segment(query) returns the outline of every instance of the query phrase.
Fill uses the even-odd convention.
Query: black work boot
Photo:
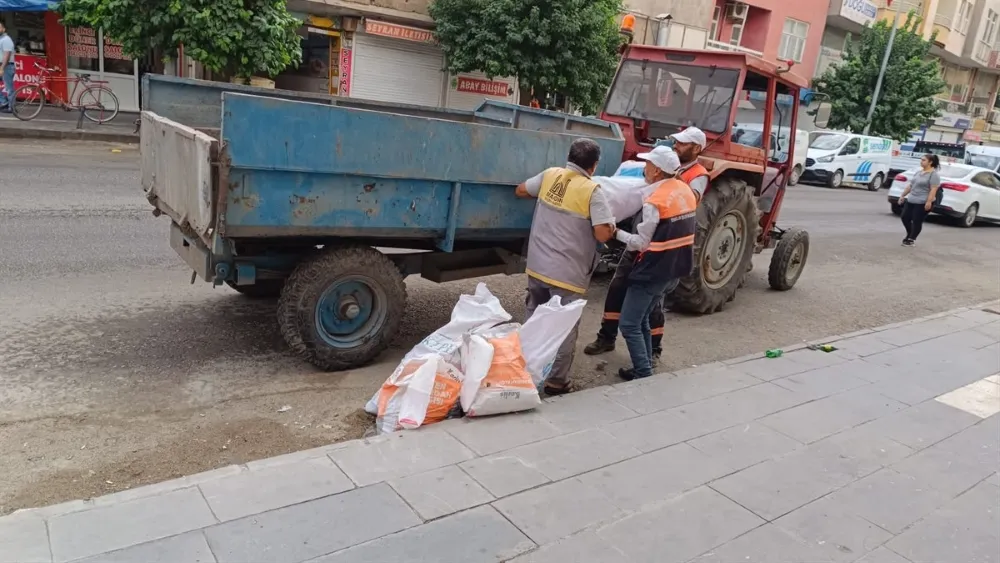
[[[584,353],[588,355],[598,355],[615,350],[615,340],[609,340],[599,336],[595,341],[587,345],[584,350]]]
[[[652,356],[652,368],[656,368],[660,367],[662,350],[654,350]]]

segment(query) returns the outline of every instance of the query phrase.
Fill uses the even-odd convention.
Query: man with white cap
[[[602,322],[596,339],[585,347],[584,352],[588,355],[598,355],[615,350],[620,318],[625,292],[625,282],[635,257],[627,253],[623,257],[609,286],[605,301]],[[709,185],[709,174],[706,168],[699,163],[698,158],[707,144],[706,136],[703,131],[695,127],[689,127],[671,136],[674,143],[673,148],[680,163],[676,176],[691,187],[699,201]],[[663,303],[658,301],[650,317],[654,363],[658,359],[662,351],[661,343],[664,329]],[[680,280],[675,280],[664,289],[666,294],[671,293]],[[632,224],[637,224],[640,219],[636,219]]]
[[[626,250],[637,253],[626,279],[626,291],[621,310],[619,325],[633,364],[633,368],[620,370],[620,375],[628,380],[652,376],[653,349],[649,316],[655,307],[659,307],[665,290],[678,279],[690,274],[693,266],[693,248],[696,224],[697,197],[690,187],[676,177],[681,165],[678,155],[669,148],[661,146],[636,156],[646,161],[644,177],[651,184],[634,235],[617,229],[614,237],[626,245]]]
[[[680,160],[681,166],[677,174],[679,178],[690,186],[696,192],[699,202],[709,184],[709,174],[707,169],[699,163],[698,158],[707,145],[706,135],[702,130],[696,127],[687,127],[687,128],[670,136],[674,140],[673,148]]]

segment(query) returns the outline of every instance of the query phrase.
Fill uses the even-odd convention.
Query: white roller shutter
[[[443,106],[442,95],[445,77],[443,52],[437,46],[358,33],[355,37],[355,46],[350,97],[380,101],[429,106]]]

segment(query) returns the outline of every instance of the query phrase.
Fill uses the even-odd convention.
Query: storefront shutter
[[[355,46],[350,97],[372,100],[429,106],[443,106],[442,95],[445,77],[443,52],[437,46],[358,33],[355,37]]]

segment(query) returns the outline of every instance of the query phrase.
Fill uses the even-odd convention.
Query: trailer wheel
[[[750,188],[744,181],[734,178],[719,178],[711,185],[698,207],[693,270],[691,275],[682,279],[674,293],[674,310],[698,314],[710,314],[721,310],[734,296],[749,271],[759,230],[759,213]]]
[[[289,277],[278,304],[278,320],[282,335],[290,347],[297,355],[324,370],[333,371],[358,367],[372,360],[390,344],[398,329],[405,309],[406,291],[403,276],[391,260],[371,247],[347,246],[328,249],[301,262]]]
[[[285,284],[285,279],[267,279],[255,281],[256,283],[248,285],[238,285],[231,281],[226,282],[233,290],[251,299],[273,299],[279,297]]]
[[[769,285],[775,290],[786,291],[792,288],[798,280],[807,261],[809,250],[809,236],[807,231],[797,228],[792,228],[785,231],[774,252],[771,259],[768,276]]]

